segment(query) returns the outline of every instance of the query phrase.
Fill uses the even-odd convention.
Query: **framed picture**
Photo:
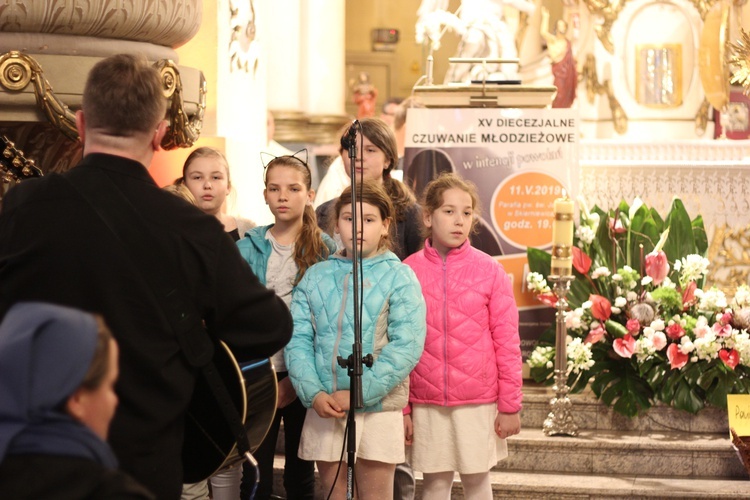
[[[739,86],[732,86],[730,90],[730,99],[725,113],[723,114],[718,110],[714,110],[715,138],[723,138],[738,140],[750,139],[750,97],[743,93],[743,88]]]
[[[682,83],[682,47],[678,44],[665,44],[661,45],[645,44],[636,45],[636,99],[638,103],[644,106],[656,108],[675,108],[680,106],[683,100]]]

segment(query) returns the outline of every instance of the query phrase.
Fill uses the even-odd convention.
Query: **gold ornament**
[[[746,95],[750,94],[750,36],[745,30],[741,28],[741,38],[734,43],[730,44],[732,54],[729,63],[733,67],[734,71],[730,81],[733,84],[737,84],[743,87],[743,93]]]

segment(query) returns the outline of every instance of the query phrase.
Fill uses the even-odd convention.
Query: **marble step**
[[[491,476],[493,491],[493,500],[517,499],[540,500],[605,500],[626,499],[630,500],[681,499],[730,499],[734,500],[750,498],[750,481],[741,479],[693,478],[681,478],[669,476],[644,476],[626,474],[606,475],[504,471],[492,471]],[[277,455],[274,465],[274,491],[283,498],[283,458]],[[460,482],[456,479],[451,494],[451,500],[465,500]],[[422,499],[422,475],[416,472],[416,500]],[[316,482],[316,500],[325,499],[328,494],[323,489],[318,478]]]
[[[509,456],[495,467],[497,471],[513,471],[602,475],[622,475],[679,477],[748,478],[747,473],[731,444],[728,434],[674,432],[619,431],[582,430],[577,437],[558,436],[548,437],[541,430],[525,427],[519,435],[508,439]]]
[[[491,475],[493,491],[493,500],[519,499],[538,500],[605,500],[625,499],[629,500],[682,499],[730,499],[734,500],[750,498],[750,481],[738,479],[695,478],[685,479],[668,476],[604,475],[516,472],[499,472],[493,471]],[[451,500],[464,500],[463,491],[460,484],[454,483]],[[421,481],[418,480],[416,498],[420,499]]]
[[[720,433],[729,434],[727,410],[711,407],[705,408],[695,415],[663,405],[656,405],[643,415],[631,419],[621,415],[597,400],[591,392],[586,392],[579,394],[569,394],[572,405],[571,414],[574,422],[581,430],[622,431],[672,431],[696,433]],[[549,403],[554,394],[551,388],[525,381],[523,391],[522,429],[541,429],[550,411]]]

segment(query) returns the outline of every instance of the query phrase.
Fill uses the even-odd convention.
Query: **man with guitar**
[[[160,500],[180,498],[183,471],[181,457],[186,411],[201,367],[210,361],[219,340],[224,341],[240,361],[268,357],[285,345],[292,333],[291,317],[283,301],[259,283],[217,220],[158,187],[146,171],[167,130],[160,74],[144,60],[123,54],[100,60],[91,70],[83,93],[82,110],[76,113],[76,123],[83,146],[83,161],[69,172],[26,181],[7,192],[0,215],[0,315],[12,302],[27,300],[52,302],[102,314],[120,345],[120,379],[116,387],[120,403],[108,435],[121,467],[154,492]]]

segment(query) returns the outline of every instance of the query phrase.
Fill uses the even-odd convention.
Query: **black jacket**
[[[84,458],[46,455],[18,455],[6,457],[0,466],[0,490],[3,498],[10,500],[155,500],[154,496],[125,473],[115,470],[108,469],[93,461]]]
[[[145,220],[145,233],[169,255],[160,264],[174,276],[183,276],[188,297],[202,316],[209,332],[227,343],[240,360],[270,356],[288,342],[292,328],[290,313],[281,299],[260,284],[219,222],[172,194],[159,189],[142,164],[124,158],[92,153],[68,173],[27,181],[7,192],[0,215],[0,300],[9,303],[21,300],[47,301],[103,314],[120,346],[120,377],[117,387],[120,402],[110,432],[110,442],[123,468],[162,498],[172,498],[182,482],[180,457],[184,415],[196,378],[196,371],[188,365],[151,289],[130,254],[68,180],[105,173]],[[111,189],[103,182],[102,189]]]

